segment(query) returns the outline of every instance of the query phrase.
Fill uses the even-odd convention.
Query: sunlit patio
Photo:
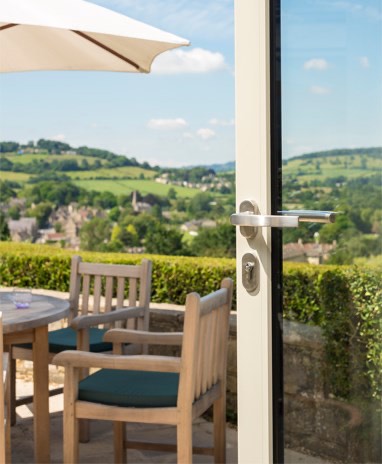
[[[11,428],[12,463],[29,463],[34,462],[33,413],[33,405],[25,405],[17,407],[17,424]],[[91,425],[91,441],[80,445],[80,463],[113,463],[113,437],[112,424],[108,422],[94,421]],[[63,403],[63,395],[50,397],[51,456],[51,463],[63,463],[62,421]],[[158,441],[164,443],[173,443],[175,439],[175,427],[134,424],[129,424],[126,431],[132,439],[144,439],[149,435],[152,441]],[[128,458],[130,463],[177,463],[175,453],[166,453],[151,451],[129,450]],[[207,446],[212,442],[213,430],[213,423],[201,418],[193,424],[195,446]],[[226,431],[227,445],[227,464],[238,463],[237,438],[238,440],[237,428],[227,423]],[[295,464],[323,464],[328,462],[321,459],[299,453],[292,450],[285,450],[286,463]],[[26,364],[24,371],[17,379],[17,389],[20,395],[31,395],[33,388],[31,372]],[[213,463],[213,458],[194,454],[193,461],[197,463]],[[51,388],[59,385],[52,383]]]

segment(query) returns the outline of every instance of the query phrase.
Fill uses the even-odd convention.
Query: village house
[[[38,233],[37,221],[35,217],[24,217],[17,220],[8,220],[8,227],[10,232],[11,240],[15,242],[33,242],[37,239]]]
[[[283,246],[283,257],[284,261],[301,262],[306,262],[312,264],[323,264],[329,257],[331,251],[335,249],[336,245],[335,240],[332,244],[310,243],[303,243],[302,239],[299,239],[297,243],[288,243]]]

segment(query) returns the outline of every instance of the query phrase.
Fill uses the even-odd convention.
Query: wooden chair
[[[3,340],[3,335],[2,314],[0,311],[0,370],[2,373],[2,380],[0,383],[0,463],[10,462],[10,422],[8,419],[8,396],[9,390],[8,386],[9,380],[9,353],[4,353]]]
[[[112,351],[112,344],[103,341],[103,335],[111,327],[124,327],[137,330],[148,330],[149,324],[149,307],[151,291],[151,281],[152,265],[151,261],[144,259],[140,265],[118,265],[83,262],[80,256],[73,256],[71,263],[70,288],[69,294],[70,310],[67,327],[49,332],[49,357],[52,364],[54,356],[59,352],[70,349],[79,349],[92,352],[105,352]],[[11,381],[11,424],[16,422],[16,406],[30,403],[34,397],[16,399],[16,368],[15,359],[32,360],[32,353],[31,344],[12,346]],[[143,346],[134,345],[134,347],[129,347],[131,352],[142,352]],[[50,391],[50,395],[62,393],[62,388]],[[86,431],[84,433],[82,441],[86,441]],[[128,307],[124,304],[128,299]],[[82,375],[86,375],[85,369]]]
[[[64,463],[71,464],[78,462],[78,423],[80,419],[87,418],[114,421],[114,440],[115,462],[126,462],[126,448],[169,450],[177,451],[177,462],[184,464],[192,463],[192,452],[213,455],[216,463],[225,462],[226,384],[227,350],[233,282],[227,278],[222,281],[221,289],[202,298],[196,292],[187,295],[183,333],[152,333],[119,329],[114,329],[106,332],[104,339],[114,343],[114,355],[69,351],[58,354],[55,358],[55,363],[65,366],[64,405]],[[175,425],[177,429],[177,446],[150,443],[134,442],[125,439],[125,422],[137,422]],[[204,412],[213,404],[214,428],[214,448],[192,448],[192,421]],[[156,344],[182,344],[181,357],[171,357],[148,355],[121,356],[121,345],[126,342]],[[81,368],[97,367],[101,369],[80,381]]]

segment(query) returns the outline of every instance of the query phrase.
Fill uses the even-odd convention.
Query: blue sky
[[[322,0],[284,0],[282,4],[282,56],[283,154],[285,158],[303,153],[334,148],[349,148],[382,146],[382,0],[358,0],[350,1]]]
[[[88,72],[44,72],[4,74],[0,76],[0,139],[24,142],[45,138],[61,140],[75,147],[82,145],[103,148],[160,166],[178,166],[232,161],[235,157],[234,50],[233,0],[92,0],[94,2],[188,39],[193,45],[163,55],[157,59],[150,75]],[[382,145],[382,0],[337,1],[333,0],[284,0],[282,4],[283,18],[283,145],[284,157],[322,149]]]

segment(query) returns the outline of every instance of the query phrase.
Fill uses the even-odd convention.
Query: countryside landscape
[[[163,168],[100,149],[85,147],[73,148],[68,143],[42,139],[25,145],[14,142],[0,142],[0,232],[2,240],[55,244],[60,247],[85,250],[195,256],[235,257],[235,228],[229,224],[229,217],[235,210],[235,167],[233,162],[221,165]],[[381,265],[381,232],[382,206],[381,189],[382,147],[373,148],[341,149],[306,154],[283,161],[283,209],[315,209],[339,211],[335,224],[302,225],[298,228],[284,231],[284,258],[293,261],[307,261],[314,253],[314,247],[320,254],[320,263]]]

